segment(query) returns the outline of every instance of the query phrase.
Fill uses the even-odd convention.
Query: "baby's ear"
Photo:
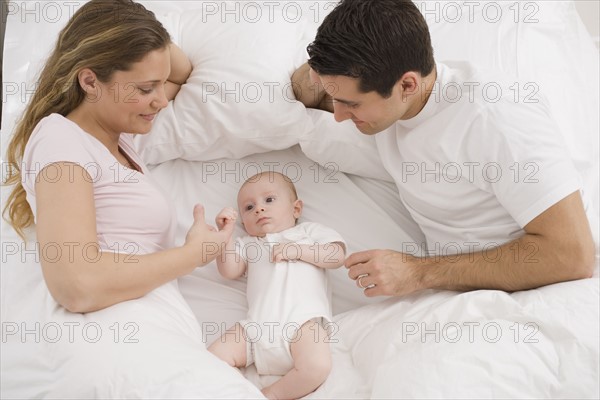
[[[293,214],[295,219],[298,219],[301,215],[303,207],[303,202],[299,199],[294,202],[294,209]]]

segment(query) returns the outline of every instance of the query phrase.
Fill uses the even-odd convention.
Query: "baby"
[[[307,222],[296,225],[304,204],[299,200],[294,185],[287,176],[274,172],[264,172],[247,179],[239,191],[237,200],[243,226],[249,235],[228,242],[217,260],[218,271],[226,278],[234,279],[247,274],[247,297],[249,309],[247,319],[236,323],[209,347],[210,351],[234,367],[245,367],[254,363],[260,375],[282,375],[280,379],[261,390],[268,399],[286,399],[303,397],[316,389],[325,381],[331,369],[331,357],[326,326],[331,323],[331,310],[325,269],[339,267],[344,263],[345,243],[337,232],[316,223]],[[235,220],[238,214],[231,208],[224,208],[215,219],[220,230],[228,220]]]

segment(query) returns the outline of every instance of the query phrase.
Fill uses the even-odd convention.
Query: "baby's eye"
[[[270,196],[266,198],[266,202],[269,203],[275,201],[275,197],[271,196]]]
[[[247,205],[245,208],[246,211],[249,211],[253,209],[253,205]]]

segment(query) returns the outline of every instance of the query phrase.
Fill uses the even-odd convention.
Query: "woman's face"
[[[95,98],[88,95],[87,102],[95,103],[94,112],[97,121],[106,132],[119,133],[133,133],[140,134],[149,132],[157,113],[168,104],[165,92],[165,84],[170,73],[170,55],[169,48],[149,52],[141,61],[133,64],[129,71],[118,71],[114,73],[110,81],[106,83],[99,82]]]

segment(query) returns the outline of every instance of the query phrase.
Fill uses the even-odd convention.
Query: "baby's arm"
[[[314,265],[321,268],[330,269],[338,268],[344,264],[345,256],[345,248],[343,243],[339,242],[333,242],[329,243],[321,244],[316,243],[311,245],[306,244],[286,243],[279,243],[273,246],[273,258],[275,262],[287,260],[289,261],[300,260]]]
[[[228,279],[235,279],[243,275],[246,269],[246,261],[240,256],[235,247],[235,242],[232,235],[226,243],[220,254],[216,259],[218,270],[222,276]],[[221,230],[225,225],[230,223],[233,224],[237,218],[237,212],[230,207],[226,207],[218,214],[215,220],[217,227]]]

